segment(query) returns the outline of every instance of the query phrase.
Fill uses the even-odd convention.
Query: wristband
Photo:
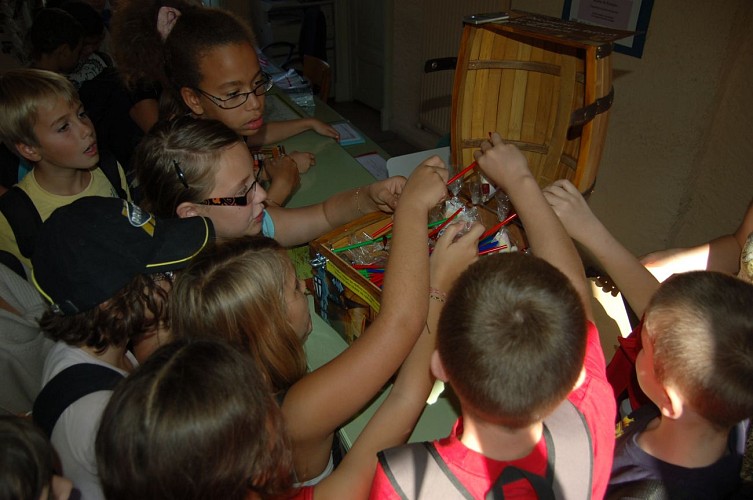
[[[430,287],[429,292],[429,298],[441,302],[446,302],[447,297],[446,293],[442,291],[432,287]]]

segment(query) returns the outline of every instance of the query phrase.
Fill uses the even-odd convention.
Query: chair
[[[303,55],[303,76],[311,83],[314,94],[318,96],[322,101],[327,102],[330,94],[331,76],[331,67],[327,62],[317,57],[310,55]]]

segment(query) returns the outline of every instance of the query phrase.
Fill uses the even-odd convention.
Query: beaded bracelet
[[[445,302],[447,298],[447,294],[444,292],[435,288],[431,287],[429,290],[429,298],[441,302]]]

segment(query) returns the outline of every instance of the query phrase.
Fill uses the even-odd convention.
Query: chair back
[[[305,54],[303,57],[303,74],[305,78],[309,80],[313,88],[314,94],[319,97],[322,101],[326,102],[329,98],[331,81],[331,67],[327,62],[317,57]]]

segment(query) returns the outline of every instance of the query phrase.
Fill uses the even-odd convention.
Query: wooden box
[[[381,289],[355,269],[347,254],[337,250],[351,244],[351,236],[364,234],[371,235],[391,221],[390,215],[377,212],[365,216],[334,230],[311,242],[309,246],[310,250],[316,312],[326,321],[350,344],[357,338],[374,319],[379,311],[381,296]],[[523,228],[514,222],[506,226],[512,243],[520,250],[527,246]],[[488,207],[478,206],[479,217],[488,229],[498,223],[493,199]]]
[[[524,152],[533,173],[542,187],[557,179],[568,178],[584,193],[593,187],[606,135],[608,112],[613,100],[611,57],[613,41],[633,34],[519,11],[509,11],[507,20],[482,24],[465,23],[456,67],[453,96],[451,137],[453,161],[460,165],[469,165],[473,160],[473,153],[491,132],[498,131],[505,140],[515,144]]]

